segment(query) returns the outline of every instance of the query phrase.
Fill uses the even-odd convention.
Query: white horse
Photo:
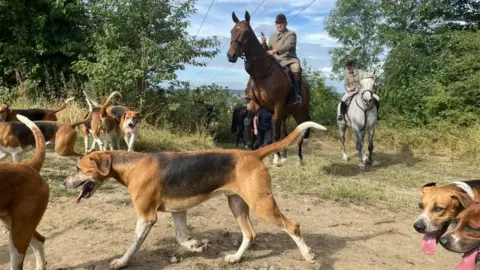
[[[351,100],[346,111],[344,119],[337,122],[339,129],[340,139],[342,146],[342,158],[344,161],[348,161],[348,156],[345,150],[345,132],[348,127],[352,128],[354,134],[356,139],[356,148],[358,152],[360,163],[359,165],[361,169],[365,169],[365,163],[370,166],[373,162],[373,158],[372,154],[374,147],[373,143],[375,130],[377,123],[377,108],[374,103],[373,89],[375,81],[374,80],[375,70],[373,71],[360,71],[360,90]],[[363,154],[363,144],[365,132],[368,132],[368,154]],[[337,109],[338,114],[340,111],[340,103]]]

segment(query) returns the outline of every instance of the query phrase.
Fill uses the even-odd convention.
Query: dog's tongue
[[[472,251],[463,255],[462,259],[460,263],[457,267],[456,270],[475,270],[476,268],[476,258],[479,252],[479,249],[477,248]]]
[[[129,133],[133,133],[135,130],[135,128],[128,127],[127,130]]]
[[[430,255],[430,256],[434,255],[437,243],[436,236],[434,235],[425,234],[423,238],[421,243],[421,247],[423,251],[426,255]]]

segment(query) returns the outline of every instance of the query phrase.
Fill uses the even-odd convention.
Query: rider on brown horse
[[[294,83],[296,95],[292,104],[297,104],[301,103],[301,78],[302,80],[300,61],[296,54],[296,48],[297,38],[295,32],[287,29],[287,20],[285,14],[278,14],[276,17],[275,24],[277,32],[269,38],[269,45],[265,45],[266,38],[262,34],[262,43],[268,54],[273,55],[280,64],[282,66],[289,66],[293,74],[295,82]]]

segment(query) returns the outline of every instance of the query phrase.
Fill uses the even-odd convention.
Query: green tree
[[[79,54],[88,52],[89,47],[86,41],[89,35],[89,21],[84,3],[80,0],[69,0],[59,1],[47,0],[37,1],[3,0],[0,4],[0,58],[0,84],[9,87],[14,86],[20,78],[30,80],[33,86],[45,86],[47,74],[52,74],[50,83],[60,84],[61,74],[68,79],[72,73],[70,64],[76,60]],[[44,90],[40,95],[49,95],[53,94],[57,96],[64,94],[64,92],[45,93],[45,90],[54,90],[46,88],[39,88]]]
[[[338,40],[341,45],[340,47],[331,49],[329,52],[332,59],[332,70],[338,80],[344,77],[344,63],[347,58],[357,58],[359,68],[375,68],[379,66],[381,53],[383,49],[379,33],[379,19],[381,15],[379,7],[379,0],[364,0],[360,1],[352,0],[338,0],[325,23],[325,28],[330,35]]]
[[[219,44],[215,38],[195,39],[188,36],[186,29],[188,25],[186,17],[194,12],[194,0],[177,3],[160,0],[102,0],[88,1],[88,6],[95,25],[95,32],[92,37],[94,48],[92,53],[85,55],[74,64],[74,69],[80,73],[87,76],[90,84],[94,86],[96,90],[104,94],[111,89],[121,91],[134,102],[145,99],[145,90],[167,80],[176,80],[175,70],[184,69],[185,64],[202,65],[194,59],[200,57],[210,58],[218,54],[218,49],[213,50],[209,49]]]
[[[335,124],[336,122],[336,111],[337,105],[340,100],[340,93],[336,92],[333,87],[325,85],[325,77],[321,70],[315,69],[308,65],[308,64],[305,60],[302,65],[303,67],[303,75],[308,83],[310,90],[311,95],[310,98],[310,106],[311,116],[313,121],[328,125]]]

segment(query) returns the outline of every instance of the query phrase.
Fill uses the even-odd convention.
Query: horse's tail
[[[238,112],[237,108],[236,107],[233,111],[232,116],[231,131],[232,133],[236,133],[237,129],[237,122],[238,116],[237,118]]]
[[[265,158],[265,157],[274,152],[277,152],[301,140],[303,136],[307,129],[311,128],[315,128],[321,130],[328,130],[323,126],[312,121],[308,121],[301,124],[296,127],[287,137],[282,140],[266,146],[258,149],[252,153],[256,155],[261,159]]]

